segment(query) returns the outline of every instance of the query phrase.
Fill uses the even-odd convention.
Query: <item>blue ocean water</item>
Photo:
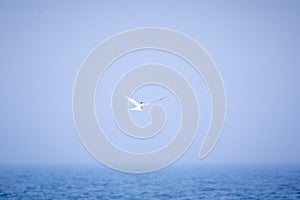
[[[0,167],[0,199],[300,199],[300,165],[286,166],[281,165],[255,166],[235,165],[237,166],[182,166],[170,167],[153,173],[141,174],[130,174],[119,172],[98,166],[29,166],[25,167],[15,166],[4,166]]]

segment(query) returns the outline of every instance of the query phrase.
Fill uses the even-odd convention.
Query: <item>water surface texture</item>
[[[300,167],[295,165],[291,166],[267,165],[263,166],[203,166],[199,167],[191,166],[179,166],[167,168],[154,173],[140,174],[131,174],[123,173],[97,166],[48,167],[44,166],[34,167],[1,167],[0,172],[0,199],[73,199],[77,198],[88,199],[194,199],[300,199]]]

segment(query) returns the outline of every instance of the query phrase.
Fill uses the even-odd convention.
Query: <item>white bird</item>
[[[141,111],[144,106],[148,106],[152,104],[153,103],[163,100],[165,98],[162,98],[158,100],[150,102],[144,103],[146,102],[141,102],[139,103],[135,100],[126,96],[124,97],[131,103],[137,107],[130,108],[132,109],[129,110],[136,111]]]

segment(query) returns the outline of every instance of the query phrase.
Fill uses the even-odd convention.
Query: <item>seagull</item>
[[[130,108],[132,109],[129,110],[134,111],[142,111],[142,109],[144,106],[148,106],[156,102],[158,102],[164,99],[164,98],[159,99],[155,101],[149,102],[141,102],[139,103],[135,100],[126,96],[124,97],[131,103],[137,107]]]

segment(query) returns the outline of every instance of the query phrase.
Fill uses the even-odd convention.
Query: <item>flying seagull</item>
[[[136,111],[141,111],[144,106],[148,106],[152,104],[160,101],[164,99],[165,98],[161,98],[155,101],[149,102],[141,102],[139,103],[135,100],[126,96],[124,97],[131,103],[137,107],[130,108],[132,109],[129,110]]]

